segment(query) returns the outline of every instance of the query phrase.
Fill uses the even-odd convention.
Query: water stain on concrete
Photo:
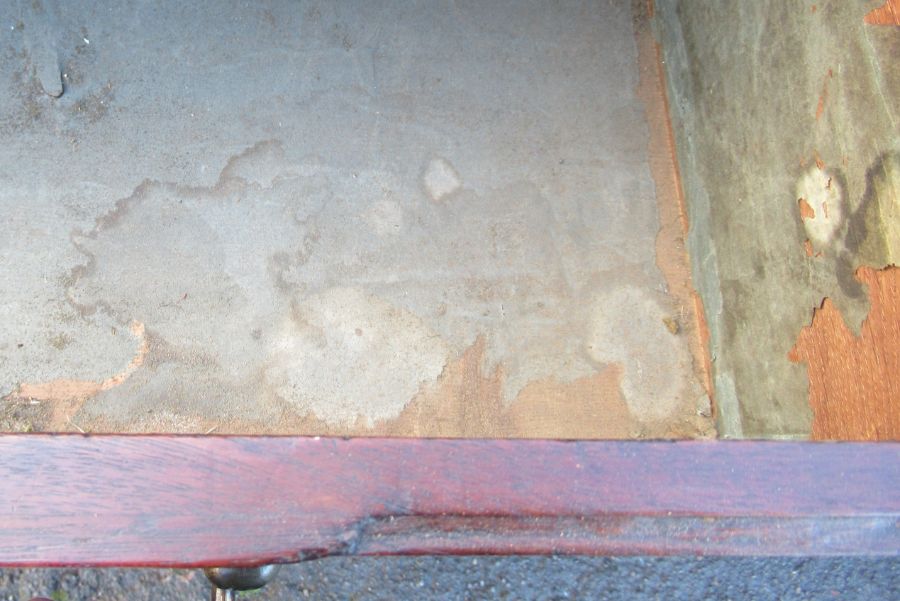
[[[700,393],[691,376],[691,358],[683,339],[665,323],[672,313],[635,286],[615,284],[640,275],[581,280],[557,261],[557,247],[570,233],[554,224],[542,195],[525,184],[490,193],[488,200],[461,189],[451,209],[402,186],[392,174],[372,171],[346,177],[314,158],[290,164],[278,142],[264,142],[229,160],[216,184],[206,188],[147,181],[98,220],[93,231],[73,233],[73,242],[86,259],[67,279],[67,298],[82,316],[108,315],[120,323],[141,323],[139,355],[123,373],[100,383],[60,380],[20,385],[19,396],[55,400],[66,409],[51,422],[58,426],[80,409],[79,423],[138,431],[152,425],[180,430],[230,424],[227,431],[290,430],[321,433],[372,432],[447,435],[610,435],[671,432],[657,427]],[[591,254],[585,250],[575,263],[590,264]],[[582,415],[578,429],[570,426],[573,415]]]
[[[366,433],[473,435],[629,436],[708,433],[709,423],[693,413],[702,388],[696,368],[679,406],[665,420],[632,412],[623,385],[635,353],[608,351],[626,359],[600,363],[585,350],[594,303],[624,285],[646,291],[660,307],[653,324],[686,348],[695,343],[690,286],[684,268],[683,214],[670,219],[666,181],[653,182],[647,167],[647,147],[670,154],[667,144],[648,144],[645,115],[634,96],[637,74],[629,6],[557,7],[522,5],[511,11],[485,5],[410,11],[402,4],[370,10],[323,6],[302,14],[293,3],[275,4],[271,19],[237,6],[210,16],[197,6],[160,16],[166,25],[147,37],[130,6],[90,14],[91,32],[83,31],[85,14],[61,6],[63,40],[58,47],[65,92],[53,101],[36,84],[14,31],[5,79],[31,85],[22,99],[11,89],[5,101],[17,118],[3,123],[10,154],[38,165],[3,188],[2,218],[25,239],[0,244],[17,291],[0,291],[17,318],[0,344],[0,393],[60,380],[101,383],[129,366],[139,341],[127,331],[132,320],[144,324],[144,362],[119,385],[98,390],[73,419],[84,430],[203,432]],[[190,22],[210,19],[229,36],[191,36]],[[272,19],[280,25],[271,37],[235,23],[258,23],[270,32]],[[608,338],[593,344],[614,349],[625,342]],[[45,190],[31,190],[35,174],[48,183]],[[427,33],[434,23],[444,30],[440,38]],[[346,315],[330,314],[328,307],[343,305]],[[73,429],[51,420],[49,429]],[[133,64],[145,65],[135,80]]]

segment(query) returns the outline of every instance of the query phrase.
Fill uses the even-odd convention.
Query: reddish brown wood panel
[[[504,440],[339,439],[287,437],[225,437],[0,435],[0,565],[197,566],[290,561],[329,554],[499,553],[672,554],[897,554],[900,549],[900,444],[749,442],[576,442]]]
[[[812,437],[819,440],[900,440],[900,330],[900,268],[890,266],[879,271],[865,266],[857,271],[856,278],[867,286],[871,310],[861,326],[860,336],[855,336],[834,304],[828,298],[814,311],[811,325],[801,331],[795,346],[789,354],[790,360],[806,362],[809,376],[809,401],[813,412]]]
[[[885,0],[884,4],[880,7],[872,10],[864,17],[864,22],[871,25],[887,25],[900,26],[900,0]]]

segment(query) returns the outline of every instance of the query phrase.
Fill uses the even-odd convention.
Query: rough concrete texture
[[[709,328],[721,436],[806,437],[811,432],[805,367],[786,358],[802,327],[810,324],[813,310],[829,297],[856,333],[868,310],[867,296],[853,273],[861,264],[878,268],[898,261],[900,189],[900,37],[896,27],[864,24],[864,16],[881,2],[808,1],[700,2],[657,0],[656,9],[670,87],[671,108],[691,224],[689,243],[695,283],[703,299]]]
[[[634,423],[668,423],[710,413],[687,341],[692,326],[670,327],[679,310],[656,264],[657,206],[647,155],[648,134],[643,105],[637,98],[638,68],[630,3],[456,2],[452,3],[284,2],[237,4],[137,0],[109,3],[26,1],[0,6],[0,219],[4,234],[0,239],[0,395],[18,408],[6,427],[182,431],[276,431],[284,416],[311,416],[326,429],[365,427],[397,417],[418,392],[438,381],[451,364],[482,340],[484,371],[502,374],[502,400],[509,405],[530,382],[575,382],[615,365],[622,375],[620,390]],[[702,422],[691,433],[709,432]]]
[[[460,557],[424,557],[414,558],[327,559],[283,568],[274,582],[259,591],[237,595],[239,600],[398,600],[402,599],[465,600],[505,599],[559,601],[564,599],[628,601],[679,599],[737,601],[770,600],[795,601],[891,601],[900,598],[900,562],[896,559],[824,558],[706,558]],[[26,601],[39,594],[61,601],[88,601],[93,599],[175,601],[201,601],[208,598],[209,588],[202,573],[196,570],[69,570],[0,571],[0,601]]]

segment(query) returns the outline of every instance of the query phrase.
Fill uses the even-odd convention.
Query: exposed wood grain
[[[330,554],[497,553],[804,554],[897,554],[900,549],[900,444],[830,444],[767,442],[593,442],[378,439],[0,435],[0,566],[62,565],[185,566],[283,562]]]
[[[900,269],[893,267],[877,270],[866,267],[858,269],[857,279],[867,285],[871,306],[858,338],[854,335],[833,303],[828,299],[814,312],[812,324],[802,330],[788,358],[807,363],[809,378],[809,401],[813,411],[812,438],[820,440],[900,440]]]
[[[871,11],[864,17],[864,22],[871,25],[887,25],[900,26],[900,0],[885,0],[882,6]]]

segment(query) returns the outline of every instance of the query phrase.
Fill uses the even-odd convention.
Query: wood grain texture
[[[900,26],[900,0],[885,0],[883,5],[869,12],[864,18],[864,23],[872,25],[877,25]]]
[[[8,435],[0,437],[0,566],[193,566],[288,562],[325,555],[469,553],[696,554],[897,554],[900,549],[900,444],[749,442],[576,442],[505,440],[334,439],[330,438]]]
[[[813,411],[812,438],[819,440],[900,440],[900,269],[891,266],[879,271],[864,266],[857,271],[857,279],[868,287],[870,311],[862,325],[859,338],[854,335],[833,303],[828,298],[814,313],[812,324],[802,330],[789,356],[790,360],[806,362],[809,375],[809,401]]]

